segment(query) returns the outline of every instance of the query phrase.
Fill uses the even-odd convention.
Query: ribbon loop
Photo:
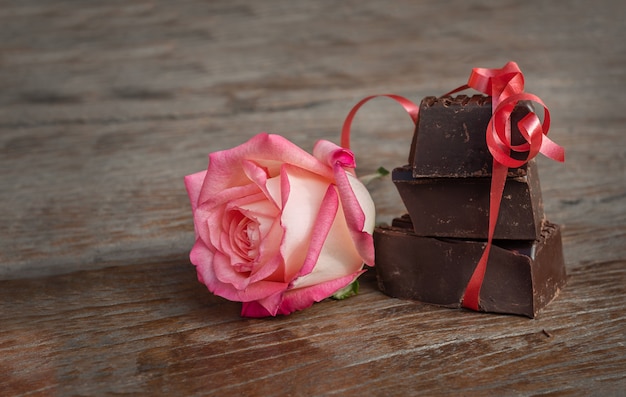
[[[499,213],[499,209],[507,175],[507,169],[521,167],[540,153],[556,161],[564,162],[564,149],[547,138],[550,125],[550,112],[541,99],[535,95],[524,92],[524,77],[516,63],[510,62],[500,69],[490,69],[474,68],[466,85],[492,97],[492,117],[486,129],[486,142],[489,150],[493,157],[492,176],[490,191],[489,222],[487,245],[466,287],[462,303],[464,307],[477,311],[480,309],[480,291],[484,278]],[[531,101],[543,107],[544,118],[543,123],[535,112],[531,112],[518,121],[517,126],[526,143],[514,145],[512,139],[511,115],[516,105],[523,101]],[[525,159],[521,160],[512,157],[511,152],[527,153]]]
[[[341,145],[343,148],[350,149],[350,131],[352,122],[357,112],[364,104],[373,99],[379,97],[385,97],[390,98],[401,104],[412,120],[414,124],[416,124],[419,111],[419,106],[408,99],[398,95],[390,94],[382,94],[378,95],[374,95],[366,97],[357,103],[351,110],[346,118],[342,127],[341,138]]]
[[[509,87],[510,92],[522,92],[524,87],[524,79],[520,69],[515,62],[508,62],[502,69],[473,68],[468,81],[467,86],[471,87],[480,92],[498,99],[505,91]]]

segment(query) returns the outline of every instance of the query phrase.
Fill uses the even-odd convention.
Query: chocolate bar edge
[[[412,139],[408,162],[412,166],[413,177],[490,177],[493,159],[487,146],[485,137],[486,129],[492,114],[492,98],[484,95],[474,95],[470,97],[463,95],[438,97],[428,96],[421,100],[419,113]],[[517,122],[533,110],[531,104],[526,101],[519,103],[511,113],[511,136],[514,146],[525,142],[517,127]],[[520,175],[524,174],[525,164],[518,168],[510,168],[509,173]],[[527,154],[512,152],[511,157],[521,160],[525,159]]]
[[[459,239],[424,237],[413,235],[408,217],[395,218],[392,226],[376,228],[374,234],[376,250],[376,271],[378,287],[384,294],[401,299],[413,300],[449,308],[460,308],[463,292],[485,246],[485,242]],[[533,242],[516,242],[506,241],[503,245],[509,245],[508,249],[493,245],[481,292],[481,311],[496,313],[522,315],[534,319],[542,309],[557,297],[567,280],[562,248],[561,227],[546,221],[540,240]],[[534,259],[511,248],[516,244],[530,244],[536,247]],[[432,270],[441,274],[424,274],[423,269]],[[455,255],[466,260],[448,260]],[[430,260],[435,263],[418,264],[420,260],[425,261]],[[417,291],[415,285],[423,288],[431,291]],[[442,251],[428,253],[428,248]],[[511,296],[513,290],[519,296]]]
[[[462,178],[458,179],[442,178],[413,178],[409,166],[395,168],[392,172],[392,180],[398,191],[405,206],[415,221],[414,230],[417,235],[439,237],[482,238],[486,239],[488,235],[490,186],[491,178]],[[533,158],[528,164],[523,177],[513,177],[507,178],[501,203],[494,238],[498,239],[533,240],[539,238],[545,217],[537,164]]]

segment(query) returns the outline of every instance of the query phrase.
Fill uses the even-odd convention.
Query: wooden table
[[[0,394],[8,396],[57,395],[440,395],[624,395],[626,388],[626,144],[624,109],[626,102],[625,4],[616,1],[524,2],[309,1],[88,1],[2,1],[0,10]],[[214,297],[197,280],[187,255],[193,242],[193,226],[182,177],[205,167],[207,153],[236,146],[262,130],[281,134],[308,150],[321,138],[337,141],[344,116],[357,101],[370,94],[394,93],[418,100],[464,84],[472,67],[497,67],[516,60],[526,75],[526,90],[540,96],[552,111],[552,138],[566,148],[566,164],[538,159],[547,218],[564,226],[564,246],[569,282],[558,298],[535,319],[452,310],[389,298],[378,291],[372,271],[363,276],[361,294],[345,301],[325,301],[290,316],[268,319],[241,319],[238,304]],[[412,132],[411,122],[398,106],[381,98],[363,108],[354,125],[354,147],[362,173],[403,164]],[[390,179],[371,184],[380,222],[405,212]]]

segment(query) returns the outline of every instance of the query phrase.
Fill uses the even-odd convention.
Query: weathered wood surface
[[[114,394],[251,395],[404,395],[408,393],[478,395],[623,395],[626,388],[626,145],[624,108],[626,104],[625,5],[619,2],[467,2],[288,1],[218,1],[0,2],[0,280],[0,395],[110,395]],[[440,94],[465,82],[471,67],[499,67],[509,60],[516,60],[526,75],[527,89],[546,101],[553,117],[551,137],[566,148],[566,164],[539,159],[543,195],[549,220],[562,224],[569,283],[558,298],[535,320],[448,310],[387,298],[376,290],[372,274],[365,275],[361,295],[345,301],[327,301],[288,317],[266,320],[241,320],[238,305],[210,295],[196,280],[186,255],[193,241],[193,227],[181,176],[205,168],[207,152],[235,146],[263,130],[284,135],[309,151],[319,138],[337,140],[344,116],[361,97],[378,93],[395,93],[415,99]],[[404,163],[411,132],[410,120],[397,105],[380,99],[364,108],[355,122],[353,141],[361,172]],[[378,181],[371,187],[382,222],[402,212],[402,205],[390,181]]]
[[[21,280],[2,284],[3,307],[0,375],[2,390],[10,395],[48,394],[71,395],[158,393],[184,395],[407,395],[411,391],[425,396],[445,392],[462,395],[558,394],[569,395],[618,394],[624,387],[624,308],[626,304],[623,261],[586,265],[572,271],[570,284],[560,297],[535,320],[514,316],[485,315],[436,308],[381,296],[371,276],[364,279],[362,294],[348,301],[326,301],[285,318],[249,320],[239,319],[239,305],[207,294],[184,261],[168,262],[83,272],[40,279]],[[594,277],[584,276],[593,270]]]

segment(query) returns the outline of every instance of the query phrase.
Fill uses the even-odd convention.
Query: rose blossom
[[[213,293],[230,300],[243,302],[241,316],[256,317],[289,313],[306,308],[352,283],[363,271],[363,264],[374,265],[373,229],[375,212],[373,202],[367,190],[354,174],[355,163],[353,153],[326,140],[317,141],[312,156],[281,136],[263,133],[234,148],[209,154],[209,169],[184,177],[193,212],[196,240],[190,254],[190,260],[196,266],[198,278]]]

